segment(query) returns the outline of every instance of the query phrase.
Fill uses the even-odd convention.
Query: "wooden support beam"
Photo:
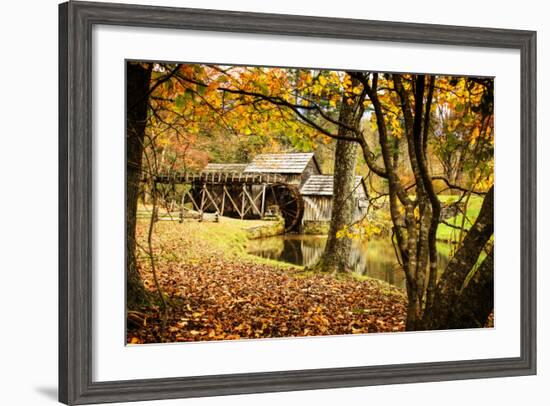
[[[262,188],[253,199],[253,203],[254,202],[256,206],[254,206],[258,209],[258,207],[261,207],[261,202],[259,205],[258,201],[261,201],[261,198],[263,194],[263,188]],[[258,215],[261,217],[262,217],[261,211],[262,210],[257,210]]]
[[[248,203],[249,201],[248,197],[247,199],[247,194],[244,192],[245,188],[244,186],[243,189],[243,193],[242,191],[243,196],[242,196],[244,200],[246,197],[246,201],[244,204],[244,211],[243,216],[247,214],[252,208],[252,206]]]
[[[246,188],[246,184],[243,184],[242,191],[242,198],[241,215],[241,219],[244,219],[245,211],[245,194],[244,192]]]
[[[202,221],[203,217],[203,212],[205,200],[205,183],[203,183],[203,186],[201,190],[201,203],[199,213],[199,221]]]
[[[208,188],[205,187],[204,190],[206,193],[206,194],[210,201],[213,205],[217,212],[220,213],[220,210],[214,199],[208,189]]]
[[[257,214],[261,216],[261,212],[258,208],[255,202],[255,198],[254,200],[251,195],[248,192],[246,186],[243,186],[243,191],[246,196],[250,202],[251,204],[251,208],[255,210]],[[260,196],[259,194],[256,198]]]
[[[195,200],[190,192],[191,191],[187,191],[186,194],[190,199],[192,203],[194,209],[198,212],[200,211],[200,207]]]
[[[222,198],[221,207],[221,211],[220,215],[222,216],[224,215],[225,203],[225,192],[222,191]],[[223,186],[224,188],[225,190],[225,185]]]
[[[233,199],[230,194],[225,185],[224,184],[223,190],[224,188],[224,197],[225,195],[226,194],[232,204],[234,208],[241,217],[241,212],[239,209],[239,207]]]
[[[261,217],[263,218],[265,214],[265,199],[266,185],[265,182],[262,186],[262,193],[261,210]]]

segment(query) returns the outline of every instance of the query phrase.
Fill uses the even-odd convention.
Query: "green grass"
[[[274,224],[274,221],[252,220],[242,220],[219,216],[219,222],[206,221],[200,222],[193,219],[187,219],[181,224],[176,216],[172,216],[173,220],[171,220],[161,212],[158,217],[162,220],[155,223],[155,246],[159,247],[161,259],[178,262],[197,262],[202,257],[206,256],[230,258],[261,264],[274,265],[280,268],[302,268],[297,266],[252,255],[247,252],[249,229]],[[143,239],[147,230],[151,216],[150,212],[141,207],[138,211],[138,229]],[[186,247],[184,251],[175,247]],[[142,244],[146,243],[142,239]]]
[[[475,195],[472,195],[469,200],[466,212],[465,231],[467,231],[475,221],[481,208],[483,201],[483,197]],[[460,231],[444,224],[440,224],[437,233],[437,239],[444,241],[456,241]],[[463,215],[459,214],[457,216],[447,219],[446,222],[460,227],[462,225]],[[440,200],[444,203],[450,203],[457,200],[459,196],[440,196]]]

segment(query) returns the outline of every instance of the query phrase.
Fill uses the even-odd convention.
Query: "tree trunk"
[[[470,288],[464,286],[467,278],[478,260],[480,254],[493,234],[494,226],[494,208],[493,199],[494,187],[491,187],[484,199],[479,215],[471,229],[467,233],[461,245],[443,273],[437,286],[433,306],[426,310],[425,327],[431,329],[446,329],[470,327],[477,327],[479,315],[472,317],[466,317],[467,313],[475,314],[467,309],[474,304],[468,305],[464,299],[466,294],[471,297],[470,293],[474,288],[473,285],[480,285],[474,289],[484,292],[478,299],[482,308],[492,307],[492,294],[486,293],[489,288],[492,292],[492,253],[490,261],[486,259],[476,272],[491,273],[490,280],[486,275],[482,277],[474,275],[473,279],[474,283]],[[480,301],[484,302],[483,307]],[[478,282],[478,278],[483,279]]]
[[[457,302],[449,316],[447,328],[459,329],[457,328],[480,328],[485,326],[494,306],[494,271],[493,248],[462,290],[458,298]]]
[[[132,308],[146,301],[147,297],[141,277],[136,266],[136,220],[143,151],[145,127],[147,118],[148,100],[147,95],[149,90],[152,66],[148,64],[143,64],[127,62],[126,127],[127,178],[126,201],[126,223],[127,245],[126,259],[127,267],[127,307]]]
[[[336,233],[351,224],[356,203],[354,191],[355,183],[355,170],[357,158],[357,143],[339,139],[336,143],[334,174],[333,178],[334,182],[331,219],[326,247],[318,265],[320,271],[335,272],[347,272],[351,248],[351,239],[345,236],[338,237]],[[355,104],[349,104],[343,99],[339,121],[349,125],[350,127],[354,125],[354,116]],[[345,137],[354,137],[352,132],[340,126],[338,134]]]

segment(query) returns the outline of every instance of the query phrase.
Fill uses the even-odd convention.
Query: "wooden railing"
[[[232,171],[225,171],[221,172],[213,171],[204,171],[202,172],[192,172],[176,173],[168,175],[161,174],[154,177],[156,183],[167,184],[175,183],[180,184],[200,182],[210,184],[225,184],[229,183],[254,184],[267,184],[286,183],[286,179],[283,175],[274,173],[248,173]]]

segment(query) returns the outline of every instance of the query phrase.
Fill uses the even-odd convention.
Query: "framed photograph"
[[[59,274],[59,400],[68,405],[525,375],[536,374],[536,125],[536,32],[526,31],[69,1],[60,5]]]

